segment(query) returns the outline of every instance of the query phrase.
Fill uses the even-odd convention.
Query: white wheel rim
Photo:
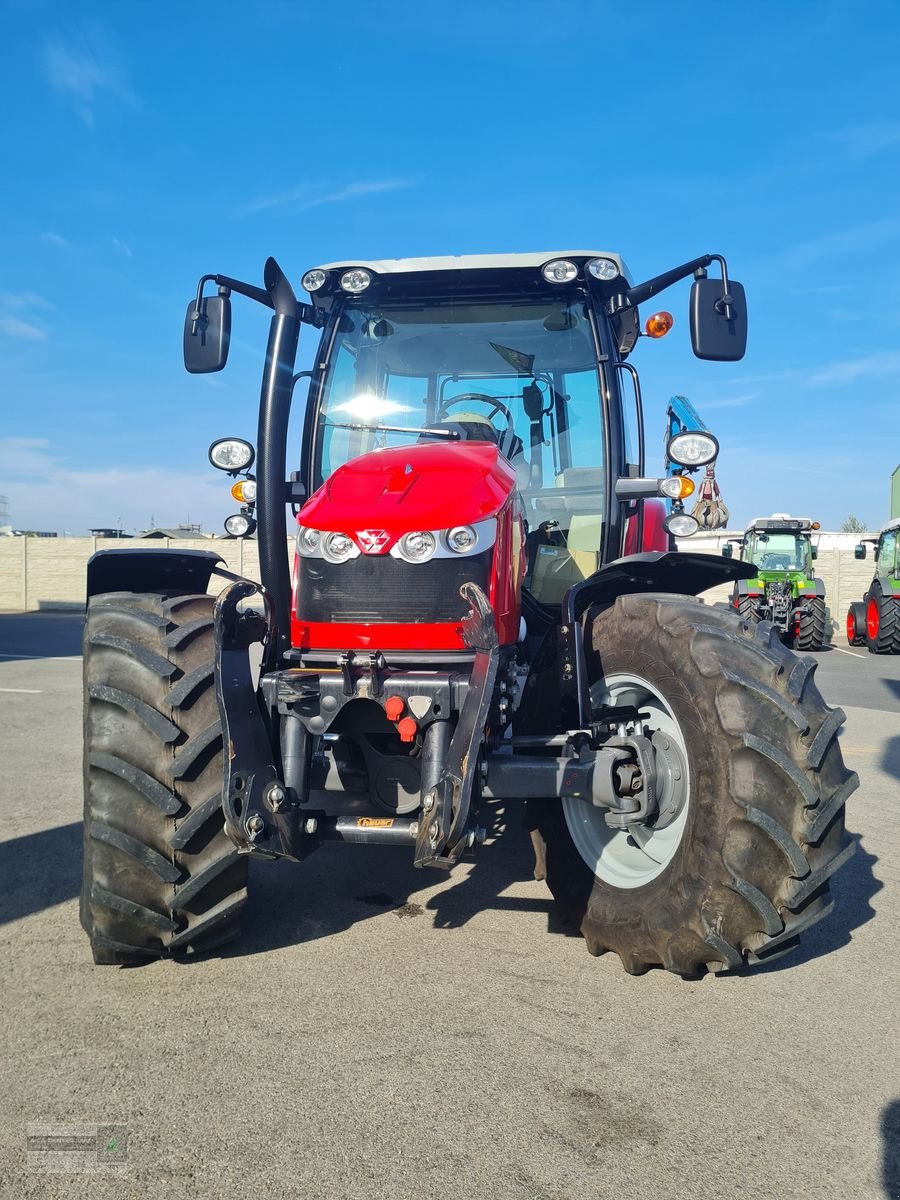
[[[611,829],[604,821],[605,810],[586,801],[570,798],[563,799],[563,813],[572,839],[581,857],[597,878],[614,887],[630,890],[645,885],[662,873],[671,861],[681,842],[691,802],[691,778],[683,733],[671,707],[655,687],[639,675],[615,674],[590,689],[593,705],[630,705],[651,714],[647,725],[649,734],[659,731],[671,738],[679,749],[685,768],[685,802],[675,820],[665,828],[656,830],[646,825],[635,825],[626,830]]]

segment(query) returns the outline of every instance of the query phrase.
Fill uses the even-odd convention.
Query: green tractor
[[[726,558],[733,555],[732,543],[739,545],[741,559],[757,567],[756,577],[735,582],[731,604],[743,619],[754,623],[766,620],[773,623],[784,641],[799,651],[819,651],[824,643],[828,619],[826,610],[824,581],[815,577],[813,563],[817,556],[817,548],[812,541],[812,534],[820,525],[805,518],[793,518],[783,514],[775,514],[771,517],[754,519],[747,528],[742,539],[734,539],[722,549]]]
[[[875,544],[876,573],[861,602],[852,602],[848,611],[846,626],[848,644],[865,645],[872,654],[900,653],[900,561],[898,557],[898,535],[900,531],[900,519],[891,522],[882,529],[877,538],[863,539],[855,548],[855,557],[860,560],[866,558],[866,542]]]

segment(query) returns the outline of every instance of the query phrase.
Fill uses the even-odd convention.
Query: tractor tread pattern
[[[710,851],[685,846],[660,876],[633,890],[612,887],[593,876],[570,837],[563,814],[536,802],[528,808],[534,841],[542,847],[547,881],[564,919],[579,927],[592,953],[616,952],[625,970],[635,974],[660,965],[687,977],[765,962],[792,949],[803,932],[829,913],[828,880],[850,858],[855,846],[844,830],[843,810],[859,779],[844,766],[837,735],[845,719],[842,710],[828,708],[814,683],[815,660],[798,657],[784,645],[772,622],[747,621],[730,609],[702,606],[694,598],[662,594],[621,595],[609,609],[593,614],[593,648],[602,671],[662,671],[660,678],[694,681],[681,689],[686,711],[700,708],[711,759],[699,768],[711,789],[699,799],[706,820],[716,822],[715,844]]]
[[[116,593],[90,600],[84,643],[86,753],[85,758],[85,874],[80,913],[98,964],[125,964],[147,958],[205,952],[238,936],[247,894],[247,863],[225,833],[221,808],[222,738],[215,695],[212,596]]]
[[[824,597],[816,596],[805,601],[804,609],[799,616],[797,632],[794,641],[794,648],[798,651],[821,650],[825,642],[826,628],[828,621]]]

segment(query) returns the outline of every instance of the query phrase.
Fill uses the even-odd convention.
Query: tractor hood
[[[353,535],[359,530],[379,529],[394,537],[413,530],[439,530],[462,524],[472,524],[496,516],[508,501],[516,486],[515,471],[494,444],[483,441],[446,444],[421,444],[405,447],[380,449],[361,456],[339,467],[305,504],[298,515],[298,524],[324,531],[341,531]]]

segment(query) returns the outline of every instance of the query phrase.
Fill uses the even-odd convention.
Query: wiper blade
[[[324,424],[330,427],[360,431],[378,431],[423,434],[438,437],[443,437],[452,440],[459,440],[460,436],[459,432],[455,430],[446,430],[433,428],[411,427],[365,423],[334,422],[325,420]]]

